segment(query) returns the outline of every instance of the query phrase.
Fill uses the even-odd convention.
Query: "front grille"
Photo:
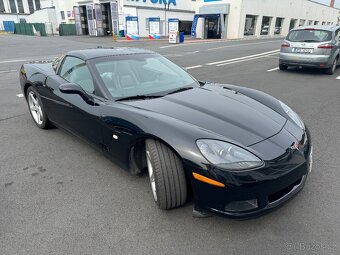
[[[269,195],[268,198],[268,202],[271,203],[272,203],[280,199],[286,195],[290,192],[291,192],[293,188],[301,183],[302,179],[302,177],[295,182],[288,186],[276,192]]]

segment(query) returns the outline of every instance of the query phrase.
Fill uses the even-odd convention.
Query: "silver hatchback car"
[[[314,67],[317,68],[325,69],[326,73],[333,74],[338,66],[340,53],[340,43],[339,39],[340,33],[340,26],[303,26],[291,30],[284,41],[282,42],[279,60],[279,66],[280,70],[285,70],[290,66]]]

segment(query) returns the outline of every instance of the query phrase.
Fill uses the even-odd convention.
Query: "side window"
[[[338,29],[335,33],[335,40],[338,41],[339,41],[340,37],[340,29]]]
[[[81,59],[69,56],[67,56],[62,65],[59,75],[68,81],[79,85],[87,92],[93,94],[95,94],[95,90],[92,77],[88,68],[85,62]]]

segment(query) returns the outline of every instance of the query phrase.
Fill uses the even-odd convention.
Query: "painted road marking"
[[[43,57],[35,56],[37,57],[31,56],[33,57],[28,57],[25,59],[9,59],[1,61],[0,60],[0,64],[5,64],[9,63],[22,62],[38,61],[47,61],[52,60],[56,57],[61,56],[59,55],[48,55]]]
[[[180,57],[184,55],[179,54],[165,54],[167,55],[163,55],[163,57]]]
[[[243,44],[231,45],[222,46],[208,49],[208,51],[222,49],[224,48],[239,47],[250,45],[254,45],[261,44],[271,43],[281,41],[279,40],[273,40],[269,41],[262,42],[252,43],[247,43]]]
[[[175,47],[192,45],[203,44],[216,43],[235,42],[242,42],[246,40],[223,40],[223,39],[221,40],[203,41],[192,42],[188,42],[180,44],[175,44],[171,45],[161,46],[160,49],[169,48]],[[215,50],[221,48],[237,47],[251,45],[262,44],[275,42],[280,41],[282,41],[281,37],[280,39],[276,40],[265,41],[250,43],[241,44],[229,45],[218,47],[216,47],[208,49],[209,50]]]
[[[22,94],[17,94],[16,96],[19,98],[23,98],[25,96]]]
[[[4,71],[0,71],[0,74],[5,73],[16,72],[19,70],[8,70]]]
[[[203,67],[202,65],[195,65],[197,66],[185,67],[186,71],[187,70],[198,68]]]
[[[165,46],[161,46],[160,49],[176,47],[183,46],[193,45],[204,44],[214,43],[218,43],[227,42],[224,40],[213,40],[211,41],[205,41],[201,42],[201,41],[194,42],[190,42],[178,44],[169,45]]]
[[[24,62],[28,60],[22,59],[9,59],[11,60],[0,61],[0,64],[6,63],[19,62]]]
[[[216,65],[218,66],[223,63],[233,62],[236,61],[241,60],[254,58],[259,56],[263,57],[265,55],[271,55],[271,53],[275,53],[275,54],[279,53],[280,49],[278,49],[276,50],[270,51],[262,53],[251,55],[243,57],[237,58],[226,60],[219,61],[215,62],[208,63],[205,65]]]
[[[340,76],[339,75],[336,79],[340,80]]]
[[[274,68],[266,71],[268,72],[272,72],[280,69],[278,68],[280,67],[275,67],[277,68]]]
[[[215,66],[221,66],[233,64],[242,62],[249,61],[253,60],[267,57],[271,55],[278,54],[278,51],[277,53],[273,53],[266,55],[259,56],[250,58],[244,59],[239,60],[225,63],[222,63]]]

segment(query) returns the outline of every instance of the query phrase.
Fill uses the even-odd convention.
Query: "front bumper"
[[[258,216],[270,211],[282,205],[297,194],[304,186],[311,166],[312,149],[310,139],[308,139],[305,145],[296,150],[288,148],[285,154],[273,160],[265,162],[265,166],[255,170],[240,172],[230,172],[215,168],[207,170],[195,170],[200,174],[208,173],[208,177],[219,181],[226,185],[224,187],[216,187],[192,178],[192,183],[194,194],[195,207],[197,210],[215,212],[231,218],[250,218]]]

